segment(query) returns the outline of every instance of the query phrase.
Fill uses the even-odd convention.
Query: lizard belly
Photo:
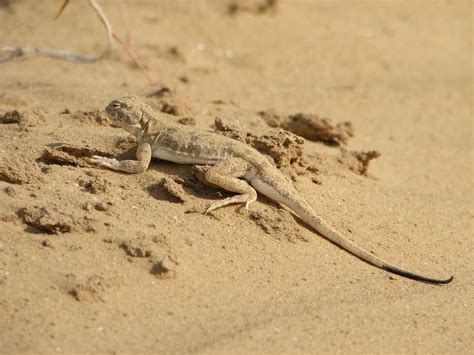
[[[156,158],[180,164],[206,164],[213,165],[217,163],[220,159],[213,158],[209,158],[196,156],[188,153],[183,152],[179,152],[164,148],[158,147],[153,150],[152,156]]]

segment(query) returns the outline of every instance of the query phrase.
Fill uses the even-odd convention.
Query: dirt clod
[[[306,164],[303,149],[304,139],[290,132],[281,129],[271,131],[265,134],[259,136],[244,130],[234,123],[219,117],[215,119],[215,127],[217,131],[226,136],[241,141],[250,145],[266,156],[271,157],[276,166],[280,168],[298,165],[302,166]]]
[[[78,180],[78,184],[85,189],[83,190],[85,191],[94,194],[105,193],[107,190],[109,184],[106,180],[99,177],[93,177],[90,179],[85,179],[81,178]]]
[[[153,261],[153,264],[150,270],[150,273],[162,279],[174,278],[176,275],[176,268],[177,264],[175,260],[166,254],[165,256],[160,259]]]
[[[73,228],[77,223],[74,217],[68,214],[59,211],[54,208],[46,207],[32,207],[21,209],[18,213],[19,217],[27,224],[38,229],[39,230],[47,233],[56,234],[71,232]]]
[[[105,302],[104,294],[109,286],[103,277],[98,275],[92,275],[83,282],[78,282],[70,289],[68,293],[72,296],[78,301],[98,301]]]
[[[2,180],[10,183],[19,184],[23,184],[27,182],[29,180],[24,175],[14,170],[10,167],[0,166],[0,180]]]
[[[247,142],[256,149],[262,153],[271,157],[278,168],[291,166],[289,165],[298,165],[302,166],[305,165],[305,160],[303,149],[304,139],[290,132],[283,130],[276,130],[278,131],[273,131],[258,137],[247,138]]]
[[[308,114],[300,113],[288,115],[279,114],[272,110],[265,111],[259,112],[260,115],[270,127],[282,128],[302,137],[314,141],[321,141],[330,144],[346,144],[348,139],[353,136],[353,128],[351,122],[342,122],[334,125],[329,118],[322,118],[314,114]]]
[[[372,159],[378,158],[382,154],[379,152],[374,150],[370,151],[350,151],[346,149],[342,148],[340,156],[337,159],[340,163],[348,168],[352,171],[360,175],[367,176],[367,172],[369,164]]]
[[[185,191],[182,186],[171,179],[166,177],[163,177],[157,185],[157,186],[163,190],[168,194],[175,198],[181,202],[185,202],[189,200],[190,198],[188,194]]]
[[[25,159],[17,157],[13,159],[4,158],[6,159],[0,159],[0,180],[15,184],[24,184],[32,182],[35,179],[37,171],[37,165],[30,162],[25,161]]]
[[[153,245],[145,240],[139,239],[131,239],[127,240],[124,240],[119,243],[119,247],[123,249],[128,256],[142,258],[149,257],[153,255]]]
[[[13,123],[19,124],[23,119],[24,118],[22,114],[21,114],[16,110],[11,111],[5,112],[6,113],[0,115],[0,124],[15,124]]]

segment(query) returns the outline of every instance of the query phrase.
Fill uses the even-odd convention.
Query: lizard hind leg
[[[231,159],[220,161],[209,169],[205,174],[206,181],[225,190],[238,193],[238,195],[226,198],[217,202],[213,203],[207,208],[206,212],[210,212],[214,210],[231,204],[240,203],[244,203],[247,210],[250,204],[256,201],[257,197],[256,191],[246,181],[239,178],[244,176],[248,170],[248,165],[246,161],[240,158],[229,158]]]

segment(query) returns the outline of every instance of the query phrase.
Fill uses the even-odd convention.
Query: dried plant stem
[[[119,0],[118,2],[120,11],[121,13],[125,28],[126,28],[126,42],[125,42],[128,48],[131,49],[133,48],[133,41],[131,28],[131,24],[130,17],[127,10],[126,6],[123,0]]]
[[[114,48],[115,47],[113,39],[113,33],[111,25],[101,7],[96,1],[97,0],[89,0],[89,3],[96,13],[104,26],[106,28],[107,34],[107,48],[104,54],[109,55],[110,53]]]
[[[93,62],[102,59],[104,55],[100,56],[88,55],[77,54],[66,51],[48,48],[17,47],[3,46],[5,47],[0,47],[0,51],[6,52],[10,52],[12,54],[5,59],[0,59],[0,62],[5,62],[13,60],[18,59],[29,53],[70,61],[77,62]]]
[[[108,57],[115,48],[115,40],[121,45],[133,62],[143,71],[150,84],[155,83],[149,74],[146,67],[138,58],[131,47],[131,33],[126,10],[123,4],[121,6],[122,15],[126,21],[127,33],[127,43],[123,42],[113,31],[110,23],[102,8],[96,0],[89,0],[90,5],[96,13],[106,30],[107,34],[107,47],[101,55],[95,55],[77,54],[62,50],[47,48],[20,47],[6,46],[0,47],[0,51],[6,52],[10,52],[9,56],[5,58],[0,58],[0,63],[21,59],[27,54],[32,54],[41,55],[53,58],[76,62],[88,63],[98,61]],[[65,0],[58,12],[55,18],[58,18],[63,12],[70,0]]]

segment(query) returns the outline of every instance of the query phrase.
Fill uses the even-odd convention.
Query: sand
[[[0,64],[0,287],[0,353],[113,353],[288,354],[321,353],[470,353],[474,345],[473,260],[472,13],[471,1],[328,1],[280,0],[268,8],[258,8],[253,1],[238,2],[229,15],[227,0],[127,1],[134,48],[156,82],[152,86],[119,47],[111,58],[86,65],[36,56]],[[360,261],[311,231],[288,211],[261,197],[246,214],[233,205],[206,216],[195,211],[228,194],[199,183],[192,168],[155,160],[144,175],[128,175],[89,166],[84,158],[95,152],[117,156],[133,156],[133,147],[124,131],[111,126],[102,111],[108,102],[122,95],[137,95],[161,110],[180,116],[183,123],[211,129],[216,118],[230,122],[239,131],[267,139],[300,158],[282,160],[282,171],[294,179],[296,187],[324,219],[357,244],[403,267],[436,276],[456,276],[451,284],[439,287],[397,277]],[[58,21],[51,21],[61,1],[22,1],[0,1],[0,45],[46,47],[91,54],[100,53],[105,47],[105,32],[86,1],[72,1]],[[270,110],[284,118],[301,112],[330,120],[334,124],[349,121],[354,133],[345,143],[290,139],[287,150],[258,112]],[[114,1],[100,1],[118,34],[125,38],[124,20]],[[364,171],[354,159],[353,151],[381,153]]]

